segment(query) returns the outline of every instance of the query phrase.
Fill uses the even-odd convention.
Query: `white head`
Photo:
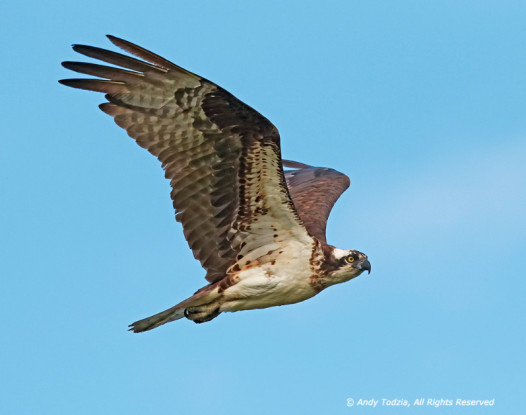
[[[328,277],[327,282],[331,285],[348,281],[353,278],[359,276],[362,272],[366,270],[370,273],[371,269],[371,265],[365,254],[355,250],[344,250],[336,248],[333,248],[328,259],[326,257],[326,269],[329,277]]]

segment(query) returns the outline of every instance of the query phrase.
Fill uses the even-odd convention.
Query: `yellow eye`
[[[348,257],[347,255],[347,259],[346,257],[347,262],[351,263],[354,262],[355,259],[353,255],[349,255]]]

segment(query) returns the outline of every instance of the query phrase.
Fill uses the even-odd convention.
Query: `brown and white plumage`
[[[301,301],[315,294],[327,284],[330,264],[335,267],[334,248],[326,244],[325,235],[326,222],[333,204],[349,185],[349,178],[331,169],[317,168],[294,162],[285,162],[286,166],[298,169],[283,173],[278,130],[267,119],[220,87],[134,44],[109,35],[110,42],[140,59],[89,46],[74,45],[73,49],[82,54],[122,68],[89,63],[63,62],[63,66],[74,71],[99,77],[95,79],[69,79],[60,81],[67,86],[106,93],[107,102],[100,105],[101,110],[110,115],[137,143],[159,159],[172,187],[171,195],[177,219],[182,224],[185,237],[194,255],[206,270],[206,278],[210,283],[188,299],[169,310],[132,324],[133,331],[144,331],[185,315],[196,322],[208,321],[223,311],[265,307]],[[365,255],[353,250],[363,267],[353,277],[370,267]],[[304,274],[313,274],[303,277],[294,275],[299,269]],[[280,275],[280,269],[287,269],[287,277]]]
[[[333,206],[341,195],[350,185],[350,181],[347,176],[333,169],[308,166],[302,163],[284,160],[282,164],[286,167],[295,168],[298,170],[287,171],[285,175],[288,188],[296,209],[310,235],[315,237],[322,242],[326,242],[326,227],[328,218]]]

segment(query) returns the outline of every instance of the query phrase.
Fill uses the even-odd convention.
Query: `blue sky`
[[[0,349],[0,409],[9,414],[125,414],[412,413],[524,413],[525,360],[524,355],[526,239],[526,3],[518,1],[464,1],[192,2],[188,1],[30,2],[0,5],[2,75],[0,177],[1,313],[4,319]],[[195,325],[186,319],[138,336],[126,331],[128,323],[170,307],[204,285],[204,273],[189,251],[172,211],[168,187],[156,160],[133,143],[96,105],[104,101],[101,95],[64,88],[56,80],[70,76],[59,62],[80,59],[69,47],[75,42],[110,48],[106,33],[133,41],[223,86],[268,117],[280,130],[284,157],[345,172],[353,183],[335,207],[329,222],[328,241],[338,247],[359,249],[369,255],[373,273],[327,290],[307,302],[291,306],[222,315],[209,324]],[[347,399],[496,399],[494,408],[347,408]]]

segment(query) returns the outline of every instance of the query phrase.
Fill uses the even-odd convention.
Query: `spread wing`
[[[172,186],[171,196],[177,219],[182,224],[185,237],[194,255],[207,271],[206,277],[211,283],[224,277],[226,270],[247,254],[275,242],[277,238],[310,238],[295,209],[287,189],[281,162],[280,141],[278,131],[267,119],[220,87],[134,44],[108,35],[112,43],[140,59],[89,46],[74,45],[73,49],[82,54],[122,68],[76,62],[63,62],[63,66],[71,70],[100,78],[60,80],[67,86],[106,93],[108,102],[100,105],[101,110],[110,115],[137,143],[159,159]]]
[[[282,164],[286,167],[298,169],[294,170],[285,171],[285,176],[289,191],[297,211],[309,233],[317,239],[326,243],[326,227],[328,218],[333,206],[340,196],[350,186],[350,179],[345,175],[335,170],[328,168],[315,167],[292,161],[284,160]]]

